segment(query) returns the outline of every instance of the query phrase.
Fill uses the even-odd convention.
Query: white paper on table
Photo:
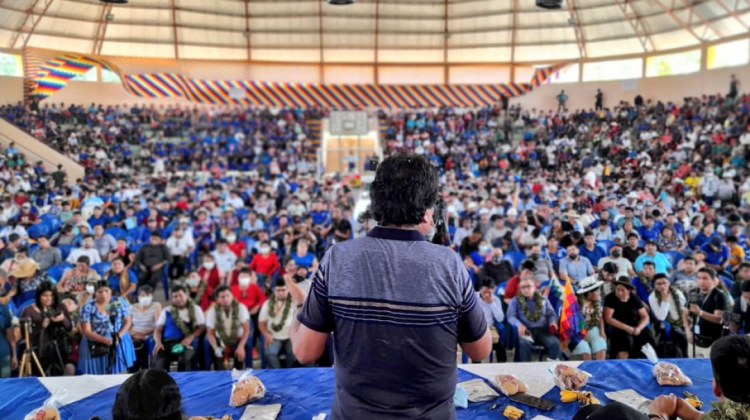
[[[311,420],[325,420],[326,416],[326,414],[325,413],[321,413],[317,415]]]
[[[481,379],[475,379],[460,383],[456,386],[462,387],[467,392],[469,402],[484,402],[499,397],[499,394]]]
[[[548,417],[542,415],[538,415],[531,419],[532,420],[555,420]]]
[[[274,404],[270,405],[248,405],[245,410],[240,420],[275,420],[277,417],[281,409],[281,404]]]
[[[611,400],[619,402],[628,406],[642,413],[648,413],[648,408],[652,401],[636,392],[635,390],[629,389],[613,392],[605,393],[605,396]]]

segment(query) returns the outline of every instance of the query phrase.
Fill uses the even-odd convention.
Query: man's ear
[[[716,396],[719,400],[723,400],[723,393],[721,389],[718,385],[715,378],[713,378],[712,381],[712,391],[715,397]]]

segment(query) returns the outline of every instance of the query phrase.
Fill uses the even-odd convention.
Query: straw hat
[[[28,258],[20,263],[15,264],[10,274],[12,277],[19,278],[27,278],[32,276],[38,271],[38,266],[36,262],[29,258]]]

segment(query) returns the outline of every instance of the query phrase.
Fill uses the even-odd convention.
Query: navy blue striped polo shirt
[[[324,333],[334,332],[336,390],[332,410],[333,419],[419,419],[450,420],[456,417],[453,399],[456,382],[456,350],[458,342],[474,342],[485,334],[487,326],[467,271],[458,255],[450,249],[429,243],[419,231],[376,227],[365,237],[336,244],[324,256],[314,277],[310,294],[298,318],[302,324],[313,330]]]

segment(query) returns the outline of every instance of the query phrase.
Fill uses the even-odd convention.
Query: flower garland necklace
[[[277,332],[281,331],[289,315],[292,304],[292,300],[287,296],[283,310],[281,320],[275,324],[271,324],[271,331]],[[276,297],[274,293],[269,300],[269,308],[268,310],[270,319],[276,317],[276,312],[275,308],[276,304]]]
[[[528,321],[532,322],[536,322],[541,318],[542,312],[544,306],[544,302],[542,297],[540,293],[537,291],[534,293],[535,305],[534,313],[530,315],[527,305],[525,296],[519,296],[518,302],[523,315]]]
[[[199,287],[198,291],[196,292],[196,296],[194,300],[194,301],[199,302],[200,302],[207,288],[207,282],[205,281],[201,281]]]
[[[230,334],[227,334],[224,324],[224,309],[219,304],[215,308],[216,332],[220,340],[224,346],[230,346],[235,342],[239,334],[239,322],[238,318],[239,314],[239,302],[234,298],[231,305],[231,321]]]
[[[170,310],[170,313],[174,322],[178,328],[184,336],[188,336],[193,332],[187,326],[184,322],[179,315],[179,311],[177,307],[173,305]],[[196,324],[195,307],[194,301],[192,299],[188,299],[187,307],[188,311],[189,323],[194,328]]]
[[[673,318],[670,311],[667,312],[667,316],[666,320],[672,325],[678,327],[682,327],[680,316],[679,314],[682,314],[683,308],[680,300],[677,294],[677,291],[674,287],[670,286],[669,291],[671,297],[674,301],[677,307],[677,311],[678,315],[677,318]],[[663,301],[661,293],[655,293],[657,301],[660,306]]]
[[[591,301],[591,308],[590,319],[586,322],[589,329],[594,328],[599,326],[599,322],[601,318],[601,303],[599,299],[595,299],[597,300]],[[582,311],[585,306],[585,299],[579,299],[579,305]]]
[[[639,281],[647,290],[649,294],[653,292],[654,290],[652,285],[650,281],[646,279],[642,272],[637,272]]]

